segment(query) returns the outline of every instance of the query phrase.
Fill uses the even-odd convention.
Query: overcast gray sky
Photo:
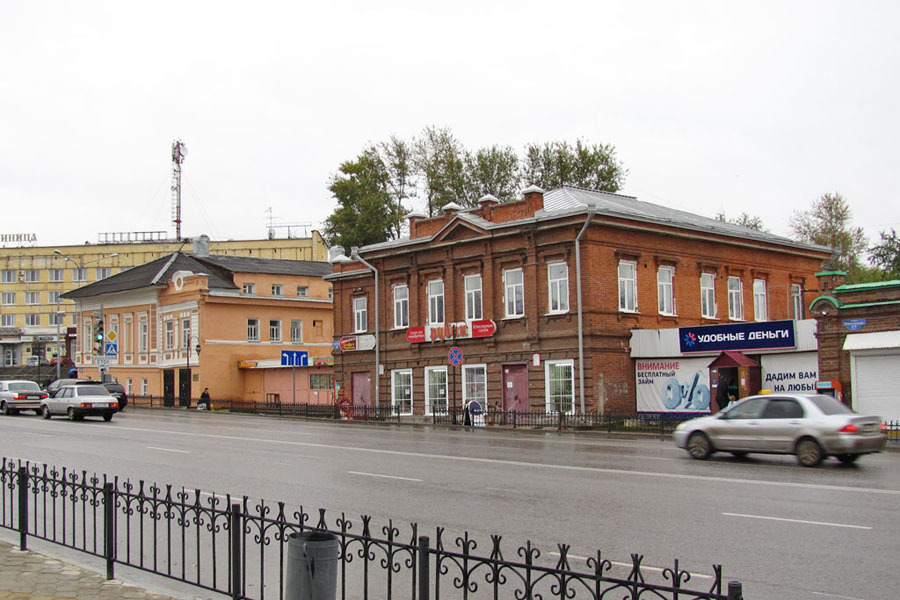
[[[234,240],[265,237],[269,206],[276,222],[305,222],[318,229],[336,205],[326,186],[342,161],[354,158],[367,143],[385,140],[393,133],[407,140],[429,125],[449,127],[470,150],[499,143],[520,150],[529,142],[578,139],[612,145],[629,173],[622,192],[644,200],[709,216],[750,212],[775,233],[789,234],[788,218],[825,192],[843,193],[872,242],[883,228],[900,227],[900,170],[895,149],[900,138],[898,2],[734,2],[461,0],[439,3],[390,0],[379,2],[127,2],[3,0],[0,11],[0,187],[3,233],[37,233],[39,246],[97,241],[99,232],[173,231],[170,144],[179,137],[189,148],[184,170],[182,234]]]

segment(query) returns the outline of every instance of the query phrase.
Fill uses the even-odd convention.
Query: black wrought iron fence
[[[338,596],[342,598],[408,598],[415,600],[448,598],[533,600],[543,598],[579,599],[736,600],[742,598],[742,584],[733,581],[724,586],[721,565],[711,565],[709,574],[690,572],[677,561],[660,571],[643,566],[643,556],[632,553],[630,565],[621,566],[599,551],[577,558],[567,543],[545,550],[529,542],[514,548],[499,535],[492,535],[484,551],[468,533],[454,537],[438,526],[433,537],[422,535],[416,523],[375,525],[369,515],[353,519],[343,513],[329,521],[323,508],[312,514],[302,507],[290,511],[284,502],[274,503],[144,482],[4,459],[0,471],[0,526],[19,533],[20,548],[27,549],[29,536],[75,549],[105,560],[107,578],[114,578],[116,565],[125,565],[237,599],[284,598],[288,535],[310,529],[335,535],[339,541]],[[708,583],[688,585],[702,579]]]

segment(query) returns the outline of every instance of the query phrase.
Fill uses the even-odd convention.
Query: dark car
[[[107,389],[109,393],[117,399],[118,405],[120,411],[124,409],[128,402],[128,397],[124,388],[121,384],[114,382],[108,382],[101,384]]]
[[[61,378],[52,382],[47,386],[46,390],[50,397],[54,397],[62,386],[70,385],[91,384],[99,383],[94,381],[83,379]]]

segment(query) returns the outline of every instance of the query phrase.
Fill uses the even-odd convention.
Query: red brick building
[[[840,385],[844,402],[859,412],[878,415],[887,420],[900,421],[900,296],[900,280],[850,285],[844,283],[844,272],[823,272],[817,274],[821,295],[812,302],[810,308],[818,323],[819,377],[823,382],[836,380]]]
[[[341,395],[359,405],[397,406],[403,415],[425,415],[472,400],[508,410],[635,411],[635,364],[628,351],[632,330],[803,317],[804,293],[829,253],[827,249],[644,202],[627,196],[566,187],[546,193],[534,186],[524,191],[524,200],[501,204],[488,195],[470,210],[447,204],[443,215],[429,219],[412,213],[409,218],[409,238],[368,246],[334,261],[334,272],[326,277],[334,288],[335,372]],[[454,367],[447,352],[454,346],[462,350],[462,364]]]

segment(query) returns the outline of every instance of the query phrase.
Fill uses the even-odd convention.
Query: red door
[[[352,397],[354,407],[365,407],[367,408],[371,406],[371,385],[369,372],[356,372],[351,375]]]
[[[518,364],[514,365],[502,365],[502,386],[503,410],[508,411],[527,412],[530,408],[528,389],[528,366],[524,364]]]

